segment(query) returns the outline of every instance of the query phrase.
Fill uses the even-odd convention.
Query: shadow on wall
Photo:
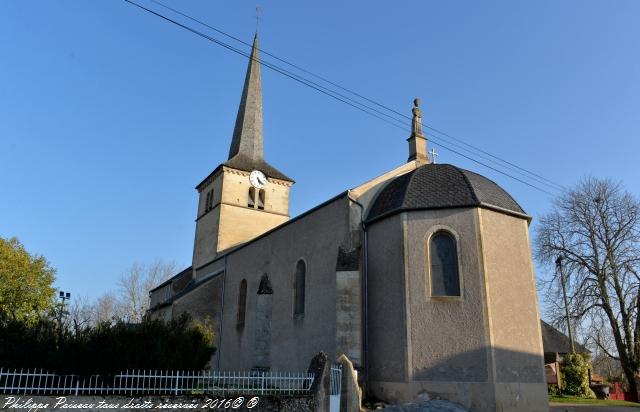
[[[469,351],[463,351],[454,355],[449,355],[438,353],[438,348],[414,348],[411,361],[413,368],[412,373],[414,381],[459,382],[489,382],[491,359],[494,359],[496,376],[491,380],[498,382],[531,383],[545,383],[543,360],[542,354],[535,354],[501,348],[492,348],[484,347]],[[373,349],[370,367],[371,380],[385,382],[403,381],[405,374],[403,360],[390,358],[387,351]],[[447,344],[447,351],[452,352],[457,344],[456,340],[450,340]]]
[[[413,359],[413,372],[414,380],[443,381],[472,382],[489,382],[490,359],[493,358],[495,365],[495,377],[493,381],[500,383],[545,383],[543,360],[542,354],[535,354],[501,348],[491,348],[485,347],[476,350],[463,352],[459,354],[438,359],[438,355],[434,353],[423,352],[427,356],[421,357],[414,352]],[[420,364],[431,364],[426,367],[421,367]],[[451,346],[455,346],[455,342],[451,342]]]
[[[439,355],[436,350],[430,351],[426,348],[414,349],[412,358],[413,364],[413,379],[409,382],[389,378],[397,375],[397,370],[376,370],[372,382],[374,389],[373,395],[388,402],[412,402],[427,396],[432,399],[446,399],[478,411],[492,411],[497,409],[507,411],[547,411],[547,392],[544,374],[542,355],[501,348],[490,348],[485,347],[469,351],[463,351],[454,355]],[[457,341],[449,340],[448,345],[450,351],[454,351]]]

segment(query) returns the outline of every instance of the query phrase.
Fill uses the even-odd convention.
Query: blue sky
[[[29,250],[45,255],[58,270],[57,286],[78,295],[95,297],[115,287],[118,276],[134,262],[150,262],[161,257],[187,267],[191,262],[197,194],[193,187],[227,156],[247,60],[121,1],[4,1],[0,2],[0,237],[17,236]],[[637,168],[640,130],[640,3],[636,1],[508,1],[384,1],[261,2],[260,47],[409,115],[413,98],[420,95],[425,123],[564,185],[571,185],[586,174],[622,180],[630,191],[640,197]],[[341,192],[403,163],[407,156],[406,133],[263,68],[266,160],[296,180],[291,199],[292,217]],[[255,30],[255,2],[170,1],[166,3],[249,42]],[[534,218],[548,210],[550,197],[441,148],[439,162],[452,163],[488,176],[508,190]],[[140,2],[168,14],[148,0]]]

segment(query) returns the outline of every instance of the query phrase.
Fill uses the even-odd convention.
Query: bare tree
[[[94,326],[103,322],[111,322],[122,317],[124,312],[121,302],[113,292],[107,292],[97,299],[95,303],[92,307],[92,323]]]
[[[566,192],[554,201],[553,211],[541,218],[537,227],[536,242],[536,255],[541,264],[551,268],[560,255],[563,259],[565,276],[571,317],[573,321],[586,319],[592,327],[590,337],[600,350],[608,356],[619,361],[633,393],[637,393],[638,387],[635,377],[640,367],[640,294],[638,268],[640,261],[640,203],[618,183],[586,177],[574,190]],[[556,299],[559,287],[548,289],[550,300]],[[557,272],[551,284],[560,285]]]
[[[73,330],[76,335],[77,335],[84,329],[92,324],[94,319],[94,305],[89,304],[89,299],[85,296],[80,296],[78,297],[74,297],[69,306],[67,320],[67,327]]]
[[[131,322],[140,322],[149,307],[149,290],[171,277],[175,272],[177,266],[175,262],[166,262],[158,260],[149,265],[134,263],[121,277],[118,284],[119,288],[119,299],[122,305],[124,318]]]
[[[592,311],[585,322],[588,326],[589,333],[586,336],[586,343],[592,347],[592,364],[595,372],[606,377],[609,381],[621,379],[623,372],[619,360],[612,358],[607,354],[616,353],[615,341],[608,325],[608,321],[602,312]]]

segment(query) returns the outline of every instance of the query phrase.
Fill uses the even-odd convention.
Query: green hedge
[[[213,335],[210,327],[200,322],[192,322],[188,316],[184,315],[178,319],[167,322],[147,319],[140,323],[132,324],[119,321],[112,323],[103,323],[95,327],[87,328],[76,333],[59,327],[54,320],[42,319],[32,325],[12,320],[0,320],[0,366],[6,368],[38,368],[62,374],[72,374],[87,375],[97,374],[111,376],[122,371],[135,369],[158,370],[201,370],[205,368],[215,350],[213,346]]]

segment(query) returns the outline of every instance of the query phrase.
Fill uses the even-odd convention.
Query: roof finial
[[[413,115],[412,124],[412,135],[423,136],[422,129],[422,116],[421,111],[419,107],[420,99],[416,97],[413,102],[414,106],[412,110]]]
[[[422,131],[422,115],[419,107],[420,99],[416,97],[413,102],[414,106],[411,111],[413,115],[412,120],[411,135],[408,140],[409,144],[409,156],[408,161],[416,161],[421,164],[429,163],[429,158],[427,152],[427,141]]]

